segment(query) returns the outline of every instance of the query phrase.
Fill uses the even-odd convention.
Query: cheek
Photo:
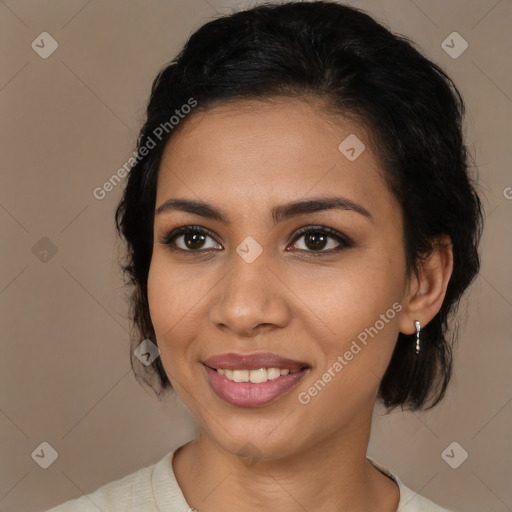
[[[155,332],[164,366],[178,355],[180,342],[183,338],[182,330],[186,323],[182,321],[192,306],[186,302],[193,298],[191,293],[183,293],[187,290],[193,289],[180,282],[179,275],[165,263],[165,259],[157,256],[152,260],[148,277],[148,300],[151,319]],[[172,359],[168,356],[171,349],[173,353]]]
[[[311,414],[311,421],[315,423],[314,417],[323,416],[322,426],[326,431],[346,421],[364,404],[370,408],[393,352],[398,330],[398,314],[402,306],[396,299],[400,297],[399,288],[392,279],[384,280],[383,274],[365,274],[364,279],[356,279],[353,273],[351,279],[347,279],[337,292],[329,297],[329,304],[324,304],[322,319],[329,327],[329,336],[316,338],[323,354],[317,360],[322,362],[315,370],[314,375],[297,391],[300,404],[309,404],[318,414]],[[364,282],[369,286],[361,286]]]
[[[158,251],[153,256],[148,276],[148,300],[151,319],[155,332],[163,363],[166,369],[172,367],[178,372],[177,366],[183,367],[182,359],[187,357],[191,342],[205,326],[199,326],[198,322],[207,317],[207,313],[203,311],[208,299],[208,295],[214,287],[216,274],[212,271],[195,269],[191,271],[182,265],[172,264],[165,253]]]
[[[190,273],[181,271],[179,266],[173,265],[160,250],[153,256],[148,276],[148,299],[151,318],[155,331],[161,335],[170,335],[180,324],[187,313],[197,305],[201,295],[201,290],[204,286],[202,279],[193,278]]]
[[[173,296],[170,292],[172,284],[169,273],[163,272],[163,266],[159,264],[158,258],[153,258],[148,275],[148,299],[150,314],[153,326],[158,337],[162,333],[170,326],[170,312],[174,311],[174,305]]]
[[[350,261],[346,261],[343,269],[330,274],[328,280],[323,281],[321,287],[318,280],[313,286],[309,283],[311,296],[316,309],[326,321],[327,325],[333,324],[336,328],[336,332],[342,332],[353,335],[355,334],[353,329],[360,330],[371,325],[397,301],[402,297],[405,284],[404,269],[398,257],[395,260],[376,248],[363,255],[359,254],[354,254]]]
[[[396,342],[398,331],[398,319],[402,306],[400,302],[405,284],[405,264],[395,253],[386,251],[382,247],[369,250],[363,256],[359,255],[346,264],[346,269],[331,276],[329,291],[321,287],[316,288],[317,300],[313,301],[323,323],[329,327],[326,336],[322,338],[322,366],[318,372],[332,371],[330,375],[326,375],[327,380],[332,379],[331,390],[338,389],[341,393],[345,389],[352,389],[355,394],[369,395],[373,393],[388,365]],[[332,378],[333,372],[338,378]]]

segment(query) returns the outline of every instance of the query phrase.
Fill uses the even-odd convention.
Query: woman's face
[[[209,204],[193,213],[169,204],[155,215],[153,252],[148,285],[150,312],[163,364],[173,386],[207,435],[219,446],[234,454],[249,447],[262,458],[278,458],[298,452],[344,432],[367,431],[379,383],[388,365],[398,334],[401,303],[407,292],[401,209],[379,174],[377,162],[362,128],[341,119],[335,126],[322,115],[318,103],[287,99],[270,103],[241,101],[185,119],[166,147],[160,168],[156,204],[157,211],[168,200],[177,199]],[[181,232],[166,245],[162,243],[169,232],[184,226],[198,226],[207,233]],[[288,366],[293,373],[257,370],[261,367],[284,369]],[[336,197],[341,207],[325,207]],[[305,208],[285,208],[292,203],[305,204]],[[240,382],[248,376],[264,383]],[[229,378],[231,372],[218,373],[217,369],[239,370]],[[296,234],[303,227],[312,228],[306,234]],[[212,208],[223,217],[207,215]]]

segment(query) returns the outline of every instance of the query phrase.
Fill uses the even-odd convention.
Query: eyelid
[[[293,235],[289,242],[295,242],[303,236],[311,232],[316,233],[321,233],[325,234],[330,238],[334,239],[341,244],[347,246],[345,247],[350,247],[354,245],[353,240],[343,233],[339,231],[324,225],[309,225],[298,229]],[[331,253],[336,250],[331,250],[329,251],[306,251],[308,252],[317,254],[324,253]]]
[[[217,244],[222,245],[216,240],[216,236],[209,230],[200,226],[192,225],[185,225],[170,230],[165,232],[160,239],[159,242],[162,245],[167,245],[172,250],[184,253],[205,253],[213,249],[202,250],[198,250],[194,251],[181,249],[173,245],[173,240],[182,235],[190,232],[195,233],[202,234],[208,236],[214,240]]]

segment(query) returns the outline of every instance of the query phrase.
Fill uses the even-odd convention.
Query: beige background
[[[136,383],[129,367],[127,306],[116,259],[120,252],[112,217],[123,186],[118,186],[101,201],[92,195],[123,164],[133,151],[152,80],[162,65],[171,59],[190,33],[213,15],[250,4],[224,0],[68,0],[54,1],[7,0],[0,2],[0,32],[2,36],[0,92],[2,166],[0,196],[0,224],[2,231],[2,263],[0,267],[1,343],[0,374],[0,511],[41,511],[159,460],[167,451],[194,437],[195,423],[177,399],[158,404]],[[410,36],[429,57],[442,66],[455,81],[467,102],[467,136],[478,165],[487,218],[482,248],[483,264],[481,273],[460,311],[461,333],[454,378],[445,401],[428,414],[395,413],[384,417],[377,408],[369,455],[394,470],[408,486],[451,509],[462,512],[503,512],[512,510],[510,429],[512,422],[511,352],[512,258],[512,184],[510,143],[512,104],[512,76],[510,70],[512,7],[511,0],[369,0],[354,2],[395,31]],[[470,44],[456,60],[444,51],[440,43],[455,30]],[[45,30],[59,43],[52,56],[42,59],[30,45]],[[45,470],[30,455],[45,441],[58,452],[58,458]],[[443,460],[441,453],[455,440],[463,448],[455,447],[455,458],[465,449],[470,456],[455,470]]]

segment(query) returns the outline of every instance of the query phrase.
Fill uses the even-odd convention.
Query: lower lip
[[[237,407],[255,407],[267,404],[282,396],[290,390],[306,375],[307,368],[293,374],[282,375],[276,379],[269,380],[263,383],[237,382],[228,379],[210,367],[204,366],[211,386],[215,393],[226,402]]]

